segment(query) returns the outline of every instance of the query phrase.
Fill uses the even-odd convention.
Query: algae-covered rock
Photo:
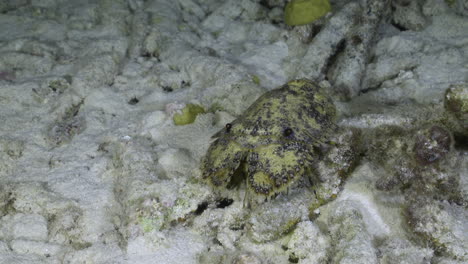
[[[307,24],[316,20],[328,13],[332,9],[328,0],[293,0],[287,4],[285,8],[285,23],[291,26],[302,25]]]
[[[427,164],[435,162],[445,157],[445,156],[450,150],[452,140],[450,132],[439,126],[435,125],[427,129],[423,129],[418,131],[415,139],[414,150],[416,160],[421,164]]]
[[[348,175],[352,172],[357,165],[360,159],[361,148],[360,131],[353,129],[339,130],[331,139],[332,142],[326,151],[322,150],[320,154],[323,158],[315,164],[316,177],[310,177],[313,183],[312,187],[314,191],[316,199],[311,202],[309,206],[309,210],[312,218],[316,216],[315,210],[321,206],[335,199],[341,191]]]
[[[447,90],[445,96],[445,105],[446,109],[452,113],[459,121],[463,127],[463,128],[468,129],[468,84],[458,84],[450,86]]]
[[[335,206],[328,217],[328,222],[332,248],[331,252],[332,260],[330,263],[353,263],[372,264],[377,263],[377,253],[373,245],[372,236],[368,231],[362,214],[360,213],[358,205],[350,201],[343,201],[335,205]]]
[[[300,263],[308,263],[312,264],[317,263],[322,263],[326,262],[327,258],[327,249],[330,245],[329,238],[322,233],[319,228],[310,221],[305,221],[298,224],[291,237],[287,245],[290,260],[296,260]]]
[[[419,1],[412,1],[400,0],[398,1],[392,1],[392,8],[394,9],[393,14],[393,22],[401,28],[406,29],[417,31],[424,29],[427,26],[428,22],[423,13],[422,14],[422,9]]]
[[[313,199],[313,195],[312,192],[298,192],[287,196],[280,196],[270,202],[259,205],[251,212],[247,225],[248,234],[251,239],[256,242],[265,242],[277,239],[287,234],[293,230],[299,222],[308,217],[308,204],[304,201],[309,201]]]
[[[407,240],[398,238],[391,238],[383,242],[382,246],[378,247],[381,255],[380,264],[387,264],[398,263],[402,264],[423,263],[427,263],[427,261],[433,257],[433,250],[428,248],[423,248],[414,244]]]
[[[420,200],[411,204],[407,210],[408,222],[411,226],[414,232],[422,239],[429,243],[435,251],[436,255],[440,255],[461,261],[468,262],[468,235],[466,221],[468,214],[464,207],[446,202],[439,202],[431,200],[420,199]]]
[[[173,119],[175,125],[185,125],[190,124],[194,122],[198,114],[205,113],[205,111],[203,107],[199,105],[193,104],[187,104],[181,111],[181,113],[178,113],[174,114]]]

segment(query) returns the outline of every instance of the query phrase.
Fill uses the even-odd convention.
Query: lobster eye
[[[290,128],[286,128],[283,132],[283,136],[288,137],[293,134],[293,130]]]
[[[226,133],[229,133],[231,131],[232,125],[231,123],[228,123],[225,125]]]

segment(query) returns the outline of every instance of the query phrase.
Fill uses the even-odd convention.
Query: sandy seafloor
[[[275,263],[468,263],[468,198],[467,115],[450,109],[451,100],[467,104],[468,60],[468,2],[463,0],[373,1],[331,1],[334,11],[313,26],[287,27],[282,20],[285,1],[227,0],[1,0],[0,5],[0,263]],[[230,190],[215,191],[201,178],[200,161],[209,146],[213,134],[244,111],[258,96],[292,79],[304,77],[317,80],[331,93],[339,111],[338,125],[345,131],[362,130],[364,150],[358,155],[350,154],[354,167],[338,178],[332,169],[315,192],[323,198],[311,211],[311,204],[318,200],[310,190],[298,190],[251,208],[244,203],[245,186]],[[173,116],[189,103],[203,106],[207,113],[198,115],[193,124],[174,126]],[[452,89],[451,97],[447,99],[447,89]]]

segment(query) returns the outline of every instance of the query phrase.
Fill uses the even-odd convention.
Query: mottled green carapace
[[[335,127],[334,119],[337,114],[333,103],[327,95],[323,93],[317,84],[307,79],[300,79],[291,81],[277,89],[268,92],[259,97],[242,115],[213,136],[215,140],[210,146],[202,163],[202,169],[203,177],[216,187],[226,187],[232,180],[234,173],[239,171],[245,175],[248,191],[267,198],[284,191],[304,177],[309,176],[313,164],[317,157],[314,148],[325,142]]]

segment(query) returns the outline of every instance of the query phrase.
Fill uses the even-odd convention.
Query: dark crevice
[[[204,202],[200,203],[197,207],[197,208],[194,213],[196,215],[201,215],[208,207],[209,203],[207,202]]]
[[[342,54],[345,49],[347,44],[345,39],[344,39],[340,41],[336,45],[334,53],[330,56],[324,68],[324,73],[328,73],[333,66],[334,65],[335,65],[338,58],[340,54]],[[328,76],[328,74],[325,74],[325,76]]]
[[[163,86],[162,88],[164,92],[169,92],[167,93],[172,92],[175,90],[171,87],[169,86]]]
[[[233,203],[233,199],[227,198],[223,198],[216,201],[216,207],[219,208],[224,208],[229,206]]]
[[[220,198],[216,200],[215,203],[216,208],[225,208],[229,206],[233,203],[233,199],[227,198]],[[198,216],[202,214],[205,210],[207,210],[210,204],[209,202],[205,201],[204,201],[199,204],[198,203],[197,209],[192,213],[197,216]]]
[[[401,25],[395,22],[392,22],[391,25],[392,25],[400,31],[407,31],[408,29]]]
[[[135,104],[139,103],[139,99],[136,97],[132,97],[128,102],[129,105],[137,105]]]
[[[468,151],[468,135],[457,133],[455,133],[454,136],[454,145],[455,149],[459,150]]]
[[[297,257],[293,254],[289,255],[288,261],[291,263],[299,263],[299,258]]]
[[[381,86],[381,84],[379,84],[379,85],[371,87],[366,88],[359,91],[359,95],[365,94],[372,91],[379,90]]]
[[[306,43],[310,43],[314,38],[322,29],[323,26],[321,25],[312,25],[312,29],[311,27],[310,33],[307,39]]]
[[[181,88],[186,88],[191,86],[191,83],[188,81],[186,81],[182,80],[181,83]]]
[[[272,7],[267,0],[260,0],[259,3],[260,5],[268,9],[272,9]]]

